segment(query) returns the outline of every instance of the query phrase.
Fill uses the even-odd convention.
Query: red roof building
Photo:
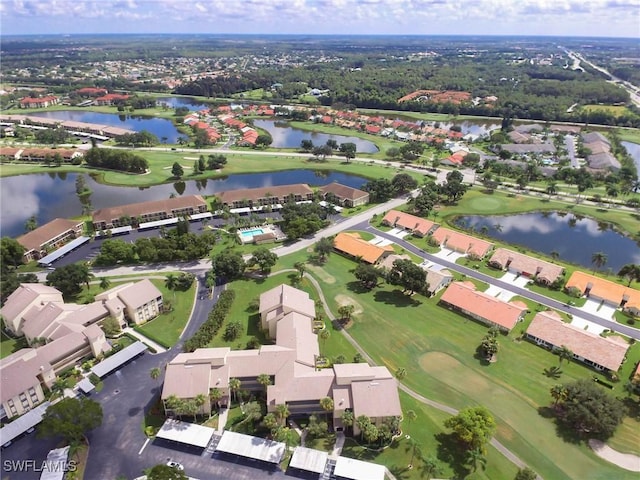
[[[20,108],[44,108],[58,103],[58,98],[54,96],[46,96],[38,98],[26,97],[20,100]]]
[[[373,134],[379,134],[381,130],[381,127],[377,125],[366,125],[365,128],[366,133]]]
[[[94,97],[106,95],[108,93],[106,89],[102,88],[90,87],[84,87],[86,88],[77,89],[75,93],[81,96]]]
[[[121,102],[125,101],[129,99],[129,95],[123,94],[117,94],[111,93],[98,98],[97,97],[95,101],[96,105],[107,106],[113,105],[114,103]]]

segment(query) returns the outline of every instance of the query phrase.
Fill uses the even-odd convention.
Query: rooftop
[[[364,261],[371,264],[375,263],[387,252],[393,251],[393,247],[389,246],[385,247],[380,247],[372,244],[360,238],[358,234],[352,233],[341,232],[334,238],[334,248],[355,257],[360,257]]]
[[[74,221],[60,218],[56,218],[50,222],[27,233],[17,238],[17,241],[28,250],[38,250],[48,242],[66,232],[75,230],[82,227],[82,222]]]

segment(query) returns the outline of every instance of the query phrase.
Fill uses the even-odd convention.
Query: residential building
[[[336,204],[347,207],[354,207],[362,205],[366,205],[369,201],[369,193],[358,189],[343,185],[334,181],[333,183],[327,185],[319,188],[324,200]]]
[[[486,256],[493,246],[492,243],[447,228],[439,227],[433,233],[431,237],[442,247],[480,259]]]
[[[54,96],[46,96],[37,98],[27,97],[20,99],[20,108],[44,108],[58,103],[59,99]]]
[[[390,227],[401,228],[410,232],[414,235],[421,237],[431,234],[439,225],[435,223],[420,217],[396,210],[390,210],[385,216],[382,221],[382,223]]]
[[[118,94],[110,93],[103,96],[99,97],[95,99],[95,104],[99,106],[110,106],[115,104],[122,103],[129,99],[129,95],[123,94]]]
[[[454,282],[449,285],[441,298],[441,302],[458,311],[492,327],[496,327],[503,331],[508,332],[514,328],[517,323],[523,319],[527,311],[527,305],[520,301],[509,302],[502,301],[498,298],[476,290],[475,285],[471,282],[467,281],[465,282]]]
[[[4,305],[0,310],[0,314],[3,319],[4,325],[14,336],[23,336],[22,330],[25,322],[25,314],[33,309],[39,310],[43,305],[48,303],[61,304],[64,302],[61,292],[52,287],[38,283],[23,283],[8,297]]]
[[[267,387],[267,409],[271,412],[276,410],[277,405],[286,404],[292,416],[324,413],[319,401],[326,396],[334,400],[334,428],[342,428],[341,415],[347,409],[353,410],[354,416],[369,415],[373,422],[380,423],[387,417],[400,416],[401,412],[396,380],[386,367],[372,367],[365,363],[335,365],[331,368],[316,369],[316,360],[319,355],[318,341],[312,324],[315,313],[313,302],[306,293],[285,285],[280,285],[260,295],[260,319],[267,319],[263,326],[275,340],[275,345],[265,345],[253,350],[232,350],[228,347],[199,349],[191,353],[181,353],[168,363],[161,397],[168,412],[173,414],[169,398],[190,399],[202,394],[207,400],[201,409],[202,414],[211,412],[212,406],[209,393],[216,388],[221,396],[220,403],[227,406],[233,393],[230,389],[230,379],[240,379],[242,389],[257,390],[265,388],[257,382],[258,375],[267,374],[273,383]]]
[[[568,291],[574,289],[591,300],[601,301],[612,307],[621,309],[635,315],[640,315],[640,290],[638,290],[579,271],[575,271],[566,283],[565,287]]]
[[[423,269],[427,272],[426,282],[427,280],[427,291],[431,297],[443,288],[445,288],[450,285],[454,278],[452,273],[446,269],[441,269],[437,270],[433,268],[427,267]]]
[[[103,208],[98,210],[93,213],[93,223],[94,227],[97,231],[104,230],[127,225],[126,219],[128,218],[141,223],[180,217],[206,212],[208,209],[206,201],[199,195],[190,195],[192,196],[177,197],[161,200],[153,201]]]
[[[131,282],[118,286],[95,296],[96,301],[104,301],[106,307],[110,309],[110,314],[122,321],[118,313],[122,312],[124,319],[130,323],[138,325],[147,322],[162,313],[163,301],[162,293],[150,280],[146,279],[135,283]]]
[[[77,89],[75,93],[81,96],[90,97],[94,97],[103,96],[107,94],[108,93],[106,89],[102,88],[88,87]]]
[[[593,154],[587,156],[587,161],[589,168],[597,170],[609,170],[615,172],[619,171],[621,167],[620,162],[616,159],[614,155],[609,152],[603,152],[599,153]]]
[[[26,250],[23,256],[23,260],[26,264],[30,261],[39,259],[46,255],[48,251],[58,248],[74,238],[81,236],[83,229],[84,223],[60,218],[56,218],[50,222],[27,233],[21,236],[16,239]]]
[[[334,238],[334,249],[353,258],[358,259],[370,264],[377,264],[387,256],[393,252],[393,247],[389,245],[382,247],[373,244],[363,239],[356,233],[341,232]]]
[[[489,262],[492,266],[534,279],[539,283],[552,284],[562,276],[564,272],[564,268],[555,264],[504,248],[497,248],[489,260]]]
[[[297,202],[313,200],[313,190],[306,184],[293,184],[286,185],[245,189],[240,189],[221,192],[217,195],[223,205],[232,208],[237,208],[264,205],[273,205],[286,203],[290,199]]]
[[[502,150],[504,150],[514,154],[526,154],[530,153],[549,154],[553,154],[557,151],[554,145],[550,143],[543,143],[541,144],[505,144],[500,146]]]
[[[624,361],[629,345],[625,339],[618,336],[602,337],[576,326],[563,322],[559,314],[553,311],[544,311],[536,314],[526,332],[526,337],[538,345],[554,350],[566,347],[573,353],[573,358],[593,367],[597,370],[609,370],[615,373]]]

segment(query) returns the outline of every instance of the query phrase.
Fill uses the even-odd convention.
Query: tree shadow
[[[455,478],[464,478],[470,473],[469,469],[465,466],[465,457],[466,451],[463,445],[462,446],[453,433],[440,433],[434,436],[438,442],[438,445],[436,455],[438,459],[448,464],[455,472]]]
[[[481,366],[490,366],[491,364],[489,360],[486,357],[481,345],[478,345],[476,349],[474,354],[474,358],[478,361]]]
[[[384,303],[388,305],[392,305],[396,307],[417,307],[423,303],[417,300],[412,297],[407,296],[399,290],[397,289],[390,292],[381,290],[382,291],[377,291],[374,295],[374,300],[377,302]]]
[[[620,400],[624,405],[627,411],[627,416],[631,417],[631,418],[636,420],[640,420],[640,401],[634,401],[631,397],[621,398]]]
[[[553,419],[556,429],[556,435],[564,441],[568,443],[577,444],[581,443],[583,441],[583,437],[573,429],[562,421],[560,411],[551,406],[540,406],[538,410],[539,415],[548,419]]]
[[[271,342],[266,336],[264,331],[260,327],[260,314],[256,313],[250,316],[249,316],[247,328],[247,335],[251,337],[255,337],[259,340],[261,344],[270,344]]]
[[[371,290],[362,285],[362,283],[358,281],[351,281],[346,284],[346,288],[350,291],[357,294],[362,294],[370,292]]]

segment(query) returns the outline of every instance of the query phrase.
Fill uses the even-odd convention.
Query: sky
[[[0,0],[0,30],[3,35],[30,34],[131,33],[290,34],[326,34],[509,35],[595,36],[602,37],[640,37],[640,0]]]

